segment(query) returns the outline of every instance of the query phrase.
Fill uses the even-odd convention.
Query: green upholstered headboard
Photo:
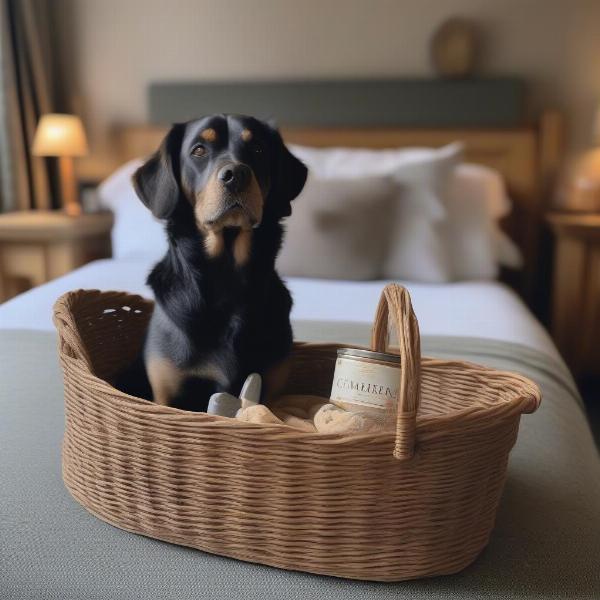
[[[151,84],[148,91],[149,115],[151,124],[167,124],[191,119],[202,115],[222,112],[249,114],[265,119],[273,119],[282,126],[345,127],[480,127],[485,126],[502,127],[521,126],[525,120],[525,83],[517,78],[455,80],[435,79],[401,79],[301,81],[189,82],[159,82]]]

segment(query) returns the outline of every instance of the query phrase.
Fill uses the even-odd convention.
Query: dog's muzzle
[[[233,225],[237,221],[246,221],[253,228],[257,227],[259,224],[257,217],[251,213],[245,205],[240,201],[233,201],[224,206],[214,217],[206,221],[206,225],[211,226],[215,225],[225,220],[231,220]]]
[[[204,189],[196,195],[195,210],[196,221],[201,229],[220,230],[226,227],[238,227],[245,230],[249,230],[259,226],[263,215],[263,193],[251,168],[245,163],[229,161],[217,168],[213,173]]]
[[[235,193],[239,193],[245,190],[249,185],[252,175],[250,167],[242,163],[229,163],[229,164],[222,166],[217,173],[217,178],[224,187],[230,192]]]

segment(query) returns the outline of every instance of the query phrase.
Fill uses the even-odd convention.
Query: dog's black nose
[[[234,192],[242,191],[247,185],[251,176],[251,171],[249,167],[242,163],[231,163],[224,166],[218,172],[218,178],[227,189]]]

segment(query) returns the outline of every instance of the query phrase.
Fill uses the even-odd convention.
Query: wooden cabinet
[[[113,221],[111,213],[85,214],[73,217],[57,211],[23,211],[0,215],[0,300],[5,300],[23,291],[51,280],[95,259],[111,257],[110,233]]]
[[[556,241],[555,248],[554,273],[552,305],[552,334],[561,352],[576,375],[588,374],[600,376],[600,214],[583,214],[555,213],[548,216],[548,221],[554,232]]]

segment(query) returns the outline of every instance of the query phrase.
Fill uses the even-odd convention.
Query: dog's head
[[[225,227],[235,227],[247,232],[269,219],[277,221],[291,213],[291,201],[302,191],[308,170],[285,146],[278,131],[267,124],[252,117],[233,115],[214,115],[183,124],[174,124],[158,150],[133,176],[135,190],[142,201],[160,220],[173,218],[179,203],[185,203],[192,208],[197,229],[212,243],[206,244],[210,254],[218,254],[220,246],[212,247]]]

